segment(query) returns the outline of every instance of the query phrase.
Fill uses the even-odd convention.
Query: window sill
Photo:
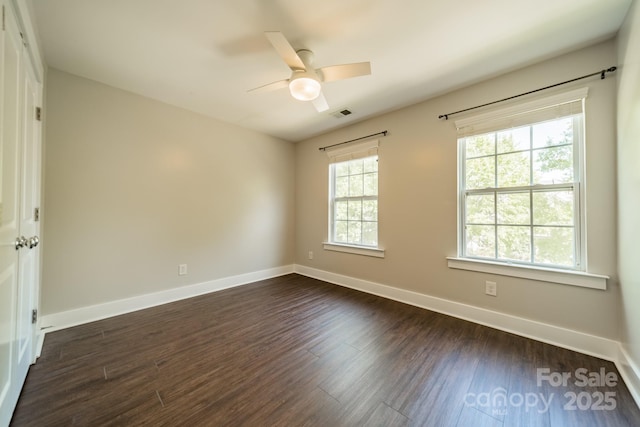
[[[359,246],[339,244],[324,242],[323,245],[325,250],[341,252],[354,254],[374,257],[381,258],[385,258],[385,250],[380,248]]]
[[[608,276],[600,275],[577,271],[518,265],[489,261],[452,257],[447,257],[449,268],[466,270],[527,279],[589,288],[602,290],[606,290]]]

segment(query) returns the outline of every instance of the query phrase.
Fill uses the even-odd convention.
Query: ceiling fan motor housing
[[[321,89],[320,80],[311,64],[313,59],[313,54],[311,51],[303,49],[296,52],[305,66],[305,69],[299,70],[297,69],[293,70],[289,83],[289,88],[292,96],[296,99],[304,101],[310,101],[315,99],[319,96]]]

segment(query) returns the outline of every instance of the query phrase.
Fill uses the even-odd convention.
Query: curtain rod
[[[319,148],[320,151],[325,151],[326,149],[341,145],[360,140],[380,135],[386,136],[388,132],[389,131],[385,130],[380,132],[369,135],[343,142]]]
[[[607,69],[604,69],[600,71],[555,84],[530,91],[495,101],[457,111],[450,113],[439,115],[438,118],[441,119],[448,120],[449,116],[476,109],[491,105],[509,100],[537,92],[555,87],[573,82],[579,80],[595,76],[600,75],[601,79],[604,79],[606,73],[616,72],[617,67],[614,66]]]

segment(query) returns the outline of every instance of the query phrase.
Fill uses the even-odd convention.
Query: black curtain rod
[[[480,108],[502,102],[537,92],[555,87],[573,82],[579,80],[584,79],[598,75],[600,75],[601,79],[604,79],[606,73],[610,73],[616,71],[617,67],[613,66],[613,67],[596,72],[586,75],[562,82],[516,95],[495,101],[473,107],[468,108],[450,113],[439,115],[438,118],[448,120],[449,116],[461,113]]]
[[[347,141],[319,148],[320,151],[325,151],[326,149],[341,145],[360,140],[380,135],[386,136],[388,132],[389,131],[385,130],[380,132],[365,136]]]

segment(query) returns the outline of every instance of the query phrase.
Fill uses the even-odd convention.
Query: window
[[[583,104],[587,90],[580,90],[495,113],[456,122],[459,132],[459,222],[459,256],[463,258],[475,258],[509,263],[578,270],[585,270],[583,255],[583,164],[582,160],[583,142]]]
[[[330,158],[329,173],[329,232],[328,240],[325,244],[325,249],[382,257],[383,251],[378,246],[378,140],[371,140],[326,151]],[[357,250],[346,250],[345,247],[356,247]]]
[[[378,156],[371,156],[365,158],[352,160],[331,164],[330,168],[331,186],[331,231],[330,241],[334,243],[376,247],[378,242]]]

